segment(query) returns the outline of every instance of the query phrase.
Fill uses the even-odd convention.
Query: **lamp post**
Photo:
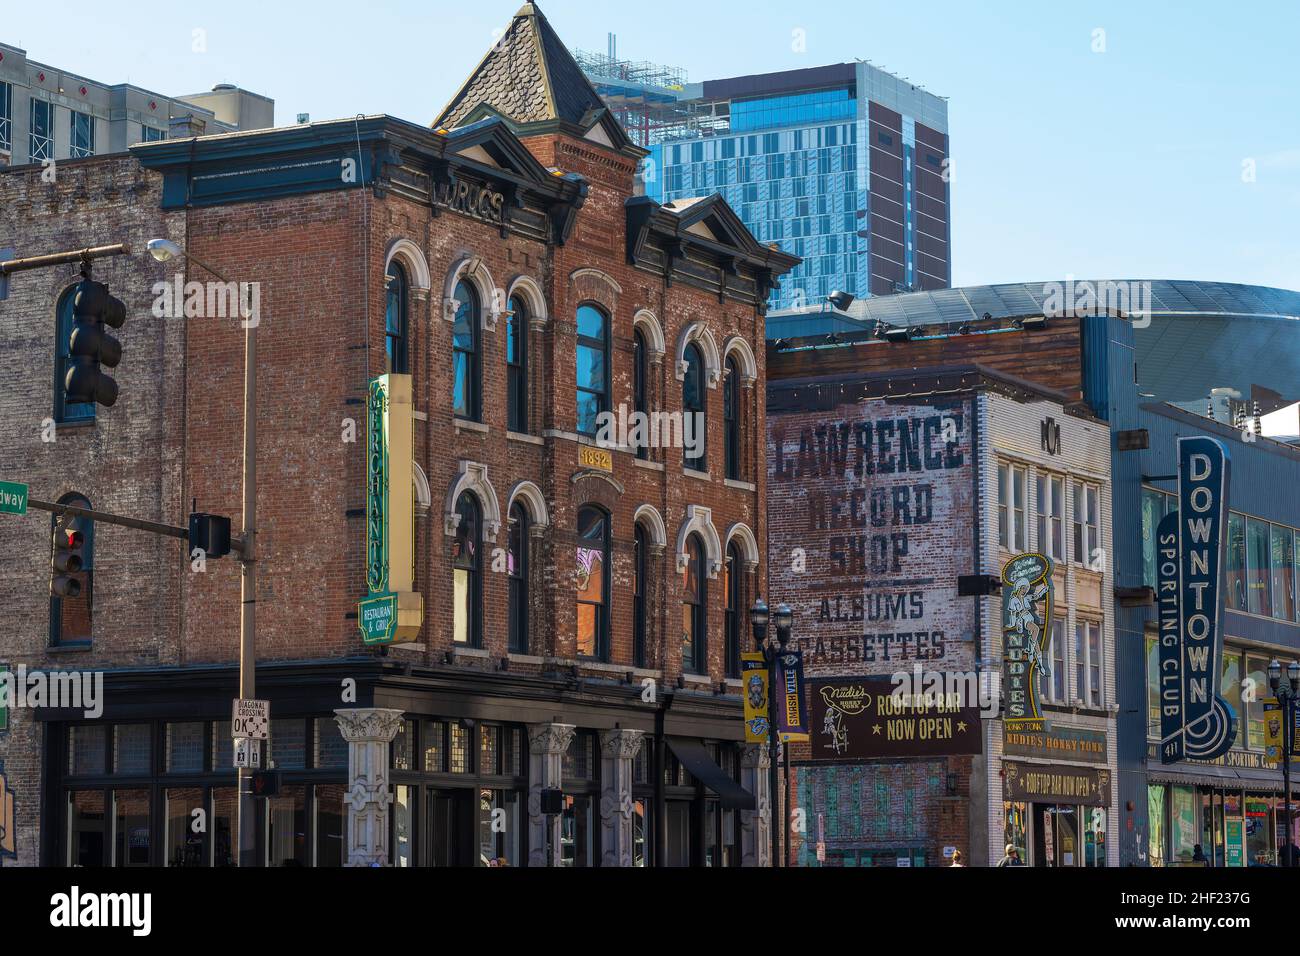
[[[1280,662],[1274,657],[1268,665],[1269,684],[1280,706],[1282,719],[1282,752],[1280,756],[1282,764],[1284,781],[1284,815],[1285,837],[1283,866],[1293,866],[1293,850],[1291,820],[1291,801],[1290,768],[1294,739],[1295,714],[1300,701],[1300,663],[1293,661],[1287,665],[1287,676],[1283,680]]]
[[[780,604],[771,616],[765,602],[760,596],[751,608],[751,621],[756,649],[763,654],[768,674],[768,710],[769,790],[771,805],[770,831],[772,863],[773,867],[785,865],[781,858],[781,835],[785,828],[777,826],[776,813],[783,812],[778,792],[778,745],[776,727],[777,710],[776,663],[789,638],[793,614],[786,604]],[[769,619],[776,625],[777,641],[767,641]]]
[[[793,618],[792,610],[786,603],[780,603],[773,615],[773,622],[776,626],[779,648],[773,657],[773,665],[779,656],[784,653],[791,635]],[[791,851],[790,836],[790,815],[789,808],[783,806],[782,815],[783,850],[787,857],[782,860],[782,866],[789,864],[788,857]],[[783,772],[782,800],[787,799],[789,794],[789,745],[787,741],[782,748]],[[773,707],[777,698],[776,677],[776,670],[773,666],[769,677],[773,687]],[[775,727],[776,713],[773,709],[772,717],[774,733]]]
[[[256,436],[256,322],[244,317],[245,347],[242,486],[243,490],[241,538],[237,548],[241,567],[241,605],[239,693],[241,699],[255,698],[256,590],[256,479],[255,458]],[[241,767],[237,769],[238,801],[239,867],[255,866],[255,815],[251,768]],[[148,252],[160,263],[184,256],[222,281],[229,282],[223,276],[185,251],[180,245],[168,239],[154,239],[147,243]]]

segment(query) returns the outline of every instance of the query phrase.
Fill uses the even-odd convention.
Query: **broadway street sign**
[[[27,509],[28,491],[28,486],[24,484],[15,482],[0,481],[0,514],[24,515]]]
[[[1236,717],[1230,705],[1218,694],[1223,646],[1222,638],[1224,529],[1228,511],[1230,461],[1224,445],[1213,438],[1201,436],[1179,438],[1179,510],[1164,517],[1157,527],[1157,602],[1160,643],[1159,666],[1161,729],[1160,758],[1165,765],[1183,760],[1212,760],[1228,751],[1236,735]]]

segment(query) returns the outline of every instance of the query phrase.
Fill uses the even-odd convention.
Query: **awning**
[[[729,777],[714,761],[705,746],[697,739],[670,736],[666,736],[665,741],[674,754],[692,775],[719,797],[723,806],[732,809],[755,810],[756,804],[754,796]]]

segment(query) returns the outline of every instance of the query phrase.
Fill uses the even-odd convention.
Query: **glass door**
[[[471,791],[435,789],[428,790],[426,822],[426,857],[429,866],[436,867],[470,866],[476,864],[470,855],[472,849],[471,828],[468,824],[469,812],[473,808]]]

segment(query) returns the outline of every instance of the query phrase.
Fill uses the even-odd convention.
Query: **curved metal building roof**
[[[1245,397],[1254,383],[1293,397],[1300,397],[1300,292],[1270,287],[1184,280],[1073,280],[1073,290],[1118,287],[1137,290],[1149,298],[1150,324],[1134,327],[1141,391],[1166,402],[1202,399],[1209,387],[1237,387]],[[766,325],[768,339],[824,335],[833,332],[858,331],[882,321],[893,326],[906,326],[959,323],[985,317],[1002,318],[1044,313],[1051,296],[1070,292],[1067,283],[1058,281],[972,286],[858,299],[844,312],[810,309],[769,312]]]

